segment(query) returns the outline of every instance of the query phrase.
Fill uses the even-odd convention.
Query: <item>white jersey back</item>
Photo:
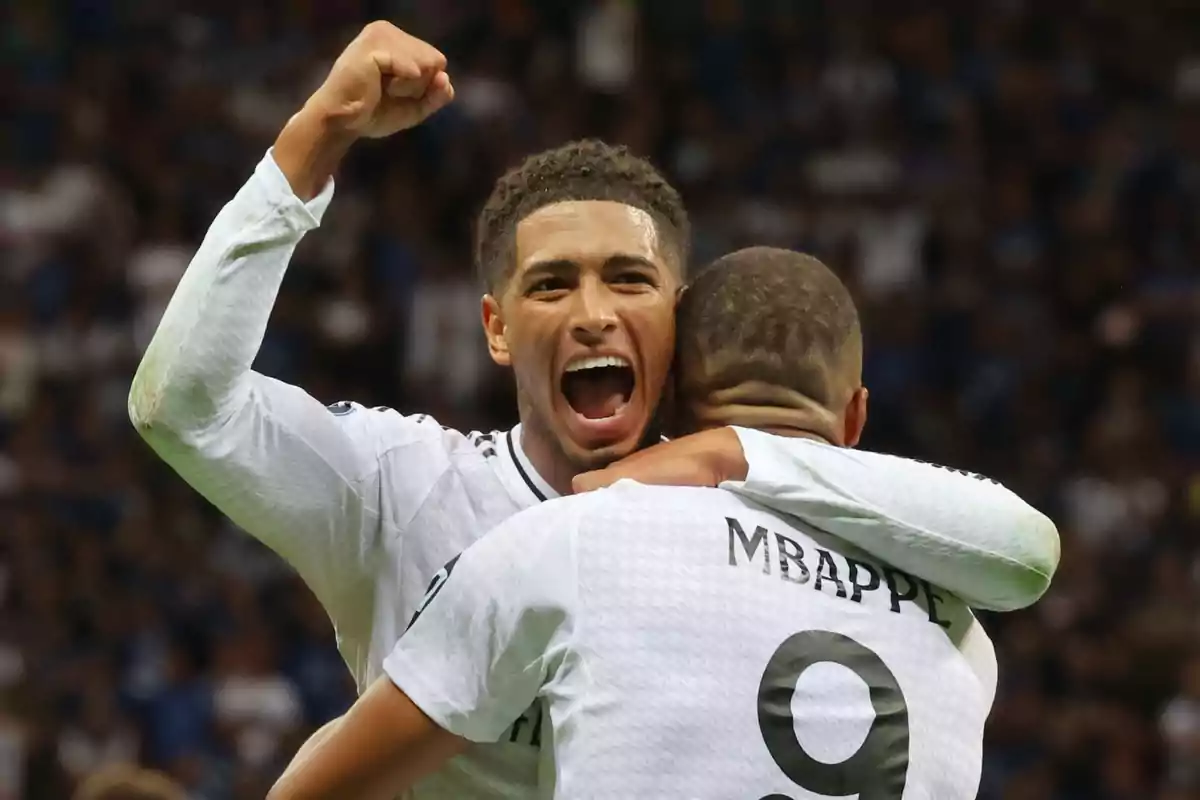
[[[438,723],[467,738],[490,740],[532,695],[547,699],[554,740],[553,783],[556,797],[672,798],[857,797],[867,800],[975,797],[981,768],[983,727],[992,701],[997,673],[991,644],[962,601],[817,531],[805,529],[720,489],[648,488],[626,482],[595,496],[558,500],[518,516],[464,553],[385,664],[390,676]],[[495,633],[451,639],[443,632],[465,628]]]

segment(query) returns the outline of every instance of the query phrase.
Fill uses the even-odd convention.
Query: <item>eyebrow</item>
[[[570,259],[552,259],[535,262],[526,269],[524,275],[544,274],[557,275],[573,272],[579,269],[578,263]],[[614,268],[636,266],[656,270],[660,269],[659,265],[642,256],[625,253],[618,253],[607,258],[602,265],[602,270],[609,270]]]

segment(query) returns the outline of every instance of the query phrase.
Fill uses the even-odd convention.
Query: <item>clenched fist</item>
[[[331,123],[356,136],[373,138],[384,137],[418,124],[453,100],[454,90],[446,70],[446,58],[439,50],[384,21],[378,21],[368,24],[336,60],[327,78],[305,105],[326,114]]]
[[[354,141],[363,138],[380,138],[417,125],[450,102],[455,93],[446,69],[446,58],[439,50],[382,20],[368,24],[336,60],[328,76],[296,115],[291,118],[275,142],[273,157],[297,195],[306,201],[316,195],[328,180]]]

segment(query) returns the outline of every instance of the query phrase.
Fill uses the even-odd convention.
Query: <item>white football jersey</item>
[[[990,642],[965,604],[948,593],[839,541],[719,489],[659,488],[624,482],[597,494],[553,501],[508,521],[448,565],[433,586],[418,617],[384,664],[391,679],[439,725],[476,742],[501,738],[514,717],[538,697],[547,703],[554,750],[541,786],[545,795],[563,798],[825,798],[855,796],[869,800],[969,800],[975,797],[980,776],[984,725],[994,696],[997,663]]]
[[[251,370],[291,254],[305,233],[317,226],[332,196],[332,183],[309,204],[297,199],[269,154],[242,189],[219,213],[175,293],[132,383],[129,415],[150,446],[197,491],[295,568],[331,616],[339,648],[361,689],[381,674],[382,661],[414,614],[434,572],[493,526],[554,494],[522,454],[520,430],[470,435],[444,428],[430,417],[342,403],[327,407],[302,390]],[[903,551],[876,553],[887,560],[907,557],[919,563],[909,568],[989,608],[1033,602],[1057,561],[1057,532],[1048,520],[1001,486],[969,475],[901,459],[738,430],[751,467],[748,480],[730,486],[863,547]],[[541,726],[537,710],[517,720],[502,744],[476,747],[418,790],[419,797],[524,797],[533,791]],[[947,515],[944,497],[970,498]]]

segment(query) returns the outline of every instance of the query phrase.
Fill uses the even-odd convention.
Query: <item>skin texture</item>
[[[517,225],[515,279],[537,264],[557,263],[554,278],[569,288],[529,293],[529,287],[511,280],[497,298],[489,295],[483,300],[483,321],[493,359],[514,369],[525,438],[522,443],[540,474],[560,492],[568,492],[574,474],[601,466],[632,452],[646,430],[664,378],[673,343],[673,311],[680,270],[660,241],[648,214],[616,202],[563,202],[539,209]],[[323,83],[289,121],[274,143],[274,158],[297,196],[307,201],[321,192],[353,144],[361,138],[382,138],[417,125],[455,99],[445,55],[431,45],[382,20],[368,24],[340,55]],[[565,365],[564,358],[589,352],[625,354],[634,363],[637,383],[626,423],[606,437],[575,423],[562,398],[555,370]]]
[[[788,390],[763,384],[743,384],[702,399],[680,404],[677,417],[683,421],[680,431],[697,431],[643,450],[603,468],[577,475],[572,482],[573,492],[597,490],[627,478],[650,485],[715,487],[726,480],[746,480],[749,467],[733,425],[760,430],[784,436],[813,438],[849,448],[857,445],[866,422],[868,391],[860,386],[852,390],[839,412],[834,412]]]
[[[670,367],[674,337],[674,309],[681,273],[647,212],[609,201],[568,201],[542,207],[521,221],[516,228],[514,271],[498,296],[488,294],[482,300],[482,319],[493,361],[514,370],[523,425],[523,446],[539,473],[560,492],[568,492],[573,475],[607,464],[634,451],[646,433]],[[582,421],[563,396],[560,378],[571,359],[591,355],[618,355],[629,359],[636,378],[633,393],[619,423],[600,430]]]
[[[677,416],[677,431],[684,435],[717,427],[733,425],[761,430],[786,436],[802,435],[814,437],[841,447],[855,447],[860,440],[866,422],[868,393],[865,387],[859,386],[842,394],[843,401],[833,409],[823,406],[793,390],[760,382],[750,381],[703,396],[696,396],[680,404]]]
[[[463,750],[468,742],[439,728],[386,677],[377,680],[344,716],[326,725],[304,747],[268,794],[267,800],[310,800],[352,798],[359,800],[393,800],[397,792],[411,785]]]

